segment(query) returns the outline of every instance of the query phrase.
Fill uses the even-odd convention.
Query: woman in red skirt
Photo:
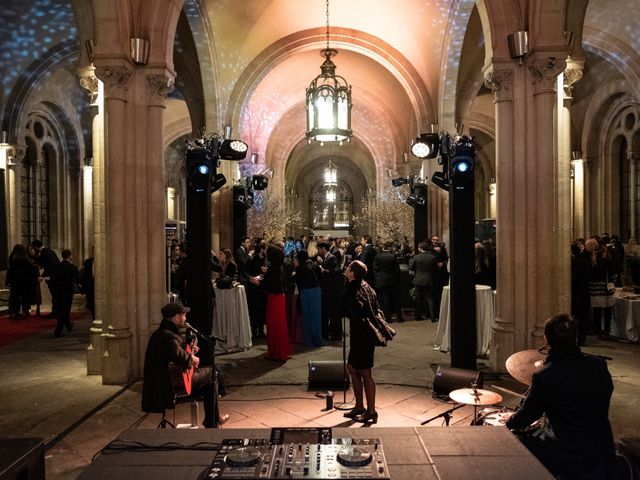
[[[286,361],[291,357],[292,351],[287,321],[283,274],[284,250],[276,245],[269,245],[267,249],[267,268],[263,278],[254,277],[250,280],[254,283],[259,283],[267,292],[266,320],[267,332],[267,344],[268,350],[265,358],[278,361]]]

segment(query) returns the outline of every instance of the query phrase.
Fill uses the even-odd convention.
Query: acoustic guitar
[[[191,394],[192,388],[192,378],[196,368],[194,363],[188,368],[184,368],[171,362],[169,364],[169,374],[174,393],[177,396],[187,396]],[[185,351],[190,354],[197,348],[197,339],[194,335],[189,343],[185,347]]]

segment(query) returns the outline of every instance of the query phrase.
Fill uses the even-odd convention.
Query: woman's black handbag
[[[365,320],[370,328],[371,337],[372,341],[375,346],[386,346],[388,341],[392,340],[396,333],[396,331],[386,322],[382,313],[378,312],[373,318],[366,318]]]

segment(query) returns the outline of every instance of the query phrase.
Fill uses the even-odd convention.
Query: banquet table
[[[489,286],[483,285],[476,285],[476,317],[477,339],[477,355],[483,356],[488,354],[491,337],[491,331],[495,316],[494,297],[494,292]],[[450,332],[450,286],[448,285],[443,288],[438,328],[436,334],[435,347],[441,351],[446,352],[450,350],[451,343]]]
[[[616,294],[613,314],[612,329],[611,334],[624,339],[635,342],[640,341],[640,295],[627,295],[623,293]]]
[[[215,288],[216,306],[213,328],[214,335],[217,339],[217,348],[227,352],[234,352],[246,350],[252,347],[251,336],[251,332],[246,295],[244,285],[238,284],[229,289],[221,289]]]

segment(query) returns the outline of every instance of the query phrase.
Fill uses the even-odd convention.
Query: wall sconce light
[[[130,40],[131,52],[131,56],[134,63],[144,65],[148,63],[150,47],[150,43],[149,40],[141,38],[133,38]]]
[[[258,163],[259,155],[258,153],[254,152],[251,155],[251,162],[254,166],[255,165]]]
[[[582,162],[582,151],[580,150],[572,150],[571,153],[571,164],[575,164],[579,162]]]
[[[528,51],[528,31],[517,31],[512,33],[507,36],[509,51],[512,59],[518,58],[519,64],[521,67],[523,64],[523,58],[527,55]]]

